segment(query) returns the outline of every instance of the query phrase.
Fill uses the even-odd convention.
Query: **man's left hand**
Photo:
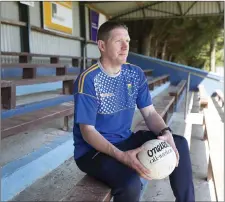
[[[169,132],[166,132],[161,136],[156,137],[160,140],[162,140],[168,142],[171,146],[175,152],[177,159],[177,163],[176,167],[178,167],[179,161],[179,153],[177,149],[172,135],[171,132],[167,131]]]

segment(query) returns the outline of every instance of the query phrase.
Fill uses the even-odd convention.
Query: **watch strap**
[[[168,131],[172,132],[171,128],[170,127],[166,127],[160,131],[158,135],[158,136],[162,136],[164,133],[164,132],[168,130]]]

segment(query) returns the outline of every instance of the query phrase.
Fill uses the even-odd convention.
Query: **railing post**
[[[190,83],[190,74],[191,74],[189,71],[188,76],[187,84],[186,91],[186,96],[185,105],[184,116],[185,121],[187,116],[188,110],[188,95]]]

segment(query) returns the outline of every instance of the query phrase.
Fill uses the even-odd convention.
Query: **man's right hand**
[[[140,147],[138,148],[124,152],[123,153],[123,154],[119,160],[121,162],[137,171],[139,175],[143,178],[148,179],[146,180],[151,180],[151,178],[147,175],[151,173],[150,172],[146,167],[144,167],[138,159],[137,156],[138,153],[144,149],[144,147]]]
[[[80,129],[83,137],[85,141],[98,151],[106,154],[115,158],[122,163],[132,168],[138,172],[140,176],[148,180],[151,180],[149,176],[147,176],[149,173],[148,169],[145,168],[140,162],[137,158],[137,154],[145,147],[140,147],[136,149],[124,152],[115,147],[114,145],[107,140],[96,130],[94,126],[90,125],[80,124]]]

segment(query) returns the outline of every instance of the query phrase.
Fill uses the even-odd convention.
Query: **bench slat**
[[[53,54],[55,55],[45,54],[35,53],[21,52],[17,52],[1,51],[2,56],[3,55],[10,56],[24,56],[39,57],[47,57],[51,58],[60,57],[65,58],[78,59],[82,59],[82,57],[77,56],[61,55],[57,55]]]
[[[16,86],[29,85],[36,84],[47,83],[61,81],[74,80],[76,79],[78,75],[76,74],[72,75],[68,75],[58,76],[47,76],[39,77],[32,79],[25,79],[11,78],[10,80],[14,82]]]
[[[103,183],[87,175],[85,175],[76,185],[73,189],[70,190],[66,197],[61,200],[62,201],[70,201],[79,202],[94,201],[105,202],[109,202],[111,198],[111,189]]]
[[[1,80],[1,88],[10,87],[14,84],[13,83],[12,81],[5,80]]]
[[[157,96],[152,100],[153,102],[153,104],[158,114],[163,118],[166,123],[167,119],[167,113],[169,113],[171,108],[171,112],[172,114],[172,110],[171,107],[173,106],[175,99],[174,97],[170,96]],[[144,120],[140,120],[138,124],[137,123],[133,130],[135,132],[139,130],[148,130],[148,129]]]
[[[224,125],[219,119],[221,118],[213,116],[212,115],[207,108],[202,111],[204,112],[205,132],[206,138],[208,139],[209,151],[209,158],[210,156],[208,175],[207,179],[210,180],[211,176],[213,178],[217,201],[224,201],[224,181],[223,183],[224,175],[224,150],[223,152],[224,144]]]
[[[176,85],[178,86],[174,86],[170,87],[170,90],[168,94],[171,96],[174,96],[175,97],[175,101],[176,105],[179,99],[182,94],[182,93],[185,88],[187,82],[186,80],[182,80]]]
[[[170,111],[169,110],[172,106],[175,101],[175,98],[173,97],[167,96],[163,96],[162,98],[161,96],[161,100],[160,98],[155,105],[155,108],[156,110],[161,116],[164,120],[166,123],[167,116],[166,118],[166,113]]]
[[[200,84],[198,87],[200,99],[199,101],[200,103],[200,107],[203,108],[207,108],[208,106],[208,96],[206,91],[204,87],[204,85]]]
[[[164,83],[169,80],[169,75],[164,75],[162,76],[156,77],[147,81],[148,83],[149,89],[152,90],[153,90],[155,85],[162,85],[160,84]]]
[[[144,74],[147,76],[151,76],[153,71],[152,69],[146,69],[145,71],[144,69]]]
[[[4,120],[1,121],[2,128],[1,129],[1,137],[2,139],[11,135],[16,134],[20,132],[26,131],[26,130],[35,128],[37,125],[44,124],[48,121],[50,121],[54,119],[63,117],[71,115],[74,113],[74,107],[72,103],[70,104],[72,105],[67,105],[63,104],[53,107],[43,109],[23,115],[18,116]]]
[[[160,76],[155,78],[151,80],[148,80],[148,84],[151,84],[158,81],[169,78],[169,75],[162,75],[164,76]]]
[[[2,66],[0,67],[5,68],[38,68],[42,67],[49,68],[62,68],[66,66],[59,63],[49,64],[39,64],[23,63],[4,63],[0,65]]]
[[[8,110],[2,111],[1,116],[1,120],[11,118],[15,116],[17,116],[22,115],[26,113],[30,113],[42,109],[59,105],[63,103],[66,103],[74,100],[73,97],[73,95],[60,95],[56,97],[44,100],[30,103],[31,104],[25,104],[17,106],[15,109]]]
[[[187,82],[186,80],[183,80],[179,82],[177,86],[175,86],[172,88],[171,89],[169,93],[169,95],[174,96],[176,96],[180,94],[184,88]]]

